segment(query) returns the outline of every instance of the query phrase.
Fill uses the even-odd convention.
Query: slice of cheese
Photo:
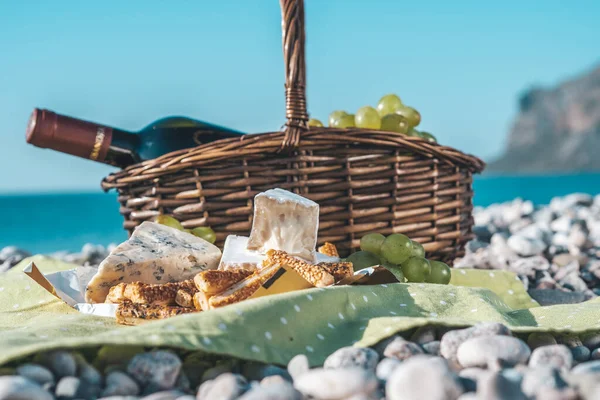
[[[219,265],[219,269],[224,270],[237,269],[239,268],[251,270],[262,269],[262,262],[268,257],[264,254],[261,254],[256,251],[250,250],[247,249],[249,238],[242,236],[230,235],[226,238],[223,250],[223,254]],[[316,263],[324,262],[328,262],[332,263],[341,261],[339,257],[328,256],[318,252],[316,254]]]
[[[226,238],[223,250],[223,254],[219,265],[219,269],[226,270],[239,268],[253,270],[260,269],[262,261],[264,260],[266,256],[255,251],[249,250],[247,248],[249,237],[230,235]]]
[[[191,234],[166,226],[151,222],[143,222],[133,233],[131,237],[125,242],[116,247],[100,265],[97,272],[87,285],[86,294],[86,302],[91,303],[100,303],[104,302],[111,287],[121,283],[138,282],[152,284],[175,282],[193,278],[197,273],[207,269],[216,269],[222,253],[217,247],[206,241]]]
[[[248,250],[253,250],[263,253],[271,249],[284,251],[290,255],[300,257],[310,262],[316,262],[316,249],[319,213],[319,207],[317,203],[298,195],[282,189],[272,189],[254,196],[254,215],[252,228],[248,244]]]

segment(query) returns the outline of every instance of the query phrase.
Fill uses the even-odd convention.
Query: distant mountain
[[[507,150],[500,158],[489,163],[485,171],[519,173],[556,172],[600,171],[600,65],[589,72],[567,81],[554,88],[533,88],[524,93],[519,100],[519,113],[509,135]]]

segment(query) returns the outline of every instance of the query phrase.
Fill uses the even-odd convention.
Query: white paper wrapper
[[[70,306],[82,313],[105,317],[115,317],[117,305],[113,304],[91,304],[85,303],[85,290],[88,283],[97,272],[97,268],[83,266],[68,270],[48,274],[44,274],[36,267],[34,263],[30,263],[23,271],[38,284]]]

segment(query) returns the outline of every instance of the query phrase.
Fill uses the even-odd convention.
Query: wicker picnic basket
[[[481,160],[454,149],[398,133],[363,129],[309,128],[305,94],[305,32],[303,0],[280,0],[282,11],[283,48],[285,67],[286,124],[281,131],[220,140],[191,149],[178,151],[130,167],[106,177],[101,184],[104,190],[116,189],[119,193],[120,211],[125,219],[124,227],[131,233],[137,225],[160,214],[172,215],[181,221],[184,227],[211,226],[217,234],[217,245],[221,245],[228,234],[248,235],[252,226],[254,196],[258,193],[276,187],[292,191],[315,201],[320,205],[319,243],[334,242],[343,256],[358,247],[360,239],[366,233],[375,231],[384,234],[403,233],[423,244],[430,258],[449,262],[463,254],[464,245],[472,236],[472,174],[483,170],[484,164]]]

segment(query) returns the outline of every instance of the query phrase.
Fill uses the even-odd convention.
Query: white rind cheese
[[[282,189],[272,189],[254,196],[254,215],[252,228],[247,249],[264,253],[270,249],[281,250],[291,255],[300,257],[311,262],[316,262],[316,249],[319,214],[319,207],[317,203],[298,195]]]
[[[96,274],[88,284],[86,291],[86,302],[91,303],[103,303],[111,287],[120,283],[140,282],[150,284],[156,284],[181,281],[189,279],[204,270],[217,268],[222,252],[214,245],[191,234],[166,226],[151,222],[143,222],[133,233],[129,239],[115,248],[110,254],[100,265]]]
[[[230,235],[226,238],[223,250],[223,254],[218,268],[223,270],[240,268],[252,270],[261,269],[262,261],[267,257],[255,251],[249,250],[247,248],[249,237]]]

